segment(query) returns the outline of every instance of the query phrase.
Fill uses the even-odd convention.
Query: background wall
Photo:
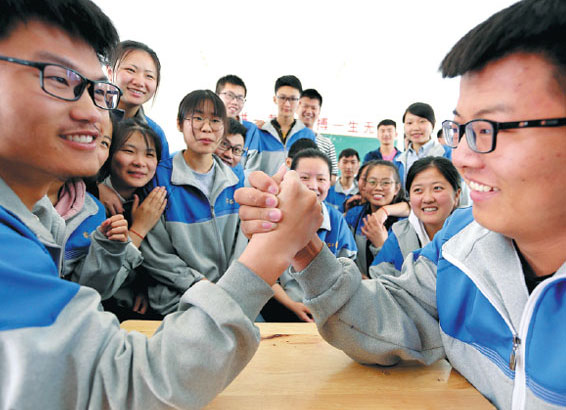
[[[280,75],[293,74],[300,78],[304,88],[316,88],[324,97],[319,131],[347,137],[375,137],[377,124],[381,119],[390,118],[398,122],[399,135],[402,139],[401,117],[406,107],[416,101],[427,102],[434,107],[437,119],[436,132],[442,120],[452,117],[458,95],[458,80],[442,80],[438,67],[443,57],[466,32],[495,12],[515,2],[511,0],[478,0],[474,2],[447,0],[346,1],[320,0],[246,0],[234,1],[222,0],[198,1],[166,0],[94,0],[112,18],[122,38],[145,42],[157,52],[162,64],[162,82],[155,101],[146,107],[147,113],[163,127],[173,151],[184,148],[182,136],[176,129],[175,119],[179,101],[190,91],[203,88],[214,89],[217,79],[226,74],[235,74],[243,78],[249,90],[244,111],[248,120],[265,119],[277,112],[272,99],[274,82]],[[361,147],[372,146],[371,140],[355,140]],[[340,145],[349,138],[340,137]]]

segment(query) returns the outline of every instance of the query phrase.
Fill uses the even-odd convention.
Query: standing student
[[[324,202],[330,186],[330,179],[331,161],[327,156],[315,147],[301,150],[294,154],[290,168],[296,171],[299,178],[306,187],[317,195],[318,200],[322,205],[323,221],[317,232],[318,237],[323,241],[331,252],[337,257],[356,258],[357,250],[354,238],[342,214],[332,207]],[[303,293],[298,284],[286,270],[281,276],[278,282],[273,286],[274,296],[261,311],[263,318],[269,322],[293,322],[300,321],[313,322],[310,312],[302,302]],[[298,141],[293,147],[299,144]]]
[[[233,198],[234,191],[243,185],[243,172],[237,173],[214,154],[224,137],[228,122],[224,102],[211,90],[196,90],[185,96],[180,103],[177,118],[177,124],[185,139],[186,149],[159,164],[153,183],[154,186],[164,186],[167,192],[168,203],[161,219],[147,235],[141,246],[144,257],[143,265],[154,282],[148,291],[150,306],[162,315],[175,311],[184,292],[195,283],[204,278],[214,283],[218,281],[234,259],[238,257],[247,243],[246,238],[239,233],[238,205]]]
[[[566,62],[563,40],[566,36],[566,3],[561,0],[523,0],[495,14],[466,34],[442,61],[441,70],[445,77],[460,76],[460,92],[453,119],[443,122],[444,136],[453,149],[453,162],[471,189],[473,207],[455,211],[416,261],[406,260],[400,277],[386,276],[361,283],[358,270],[350,263],[337,263],[333,255],[325,250],[313,231],[313,240],[294,260],[295,276],[305,292],[305,305],[310,309],[322,335],[332,344],[362,363],[395,364],[402,360],[417,360],[429,364],[446,357],[455,368],[499,409],[556,409],[566,406],[565,350],[566,228],[566,169],[563,164],[566,153]],[[248,234],[260,231],[261,221],[274,210],[241,208],[242,217],[251,220],[245,227]],[[272,195],[251,190],[237,198],[248,205],[266,202]],[[276,184],[263,175],[250,176],[250,181],[266,190],[274,190]]]
[[[243,80],[239,77],[233,74],[229,74],[220,78],[216,84],[215,92],[225,104],[228,117],[234,119],[242,124],[246,129],[244,150],[241,157],[241,164],[245,169],[247,160],[248,148],[251,142],[259,138],[259,129],[255,124],[242,118],[241,116],[247,96],[247,89]]]
[[[299,120],[309,129],[314,130],[314,126],[317,122],[320,114],[322,103],[322,97],[318,91],[314,89],[306,89],[301,92],[298,109],[297,112]],[[335,147],[330,138],[327,137],[317,132],[316,134],[316,142],[319,150],[329,157],[332,164],[331,183],[332,187],[336,182],[338,174],[338,170]]]
[[[99,309],[100,297],[95,290],[59,278],[61,246],[31,212],[34,204],[44,196],[54,181],[94,175],[100,166],[97,147],[102,135],[101,129],[104,118],[119,104],[119,89],[104,78],[98,56],[106,57],[119,38],[109,18],[93,3],[85,0],[39,2],[30,0],[9,0],[0,4],[0,408],[60,409],[75,408],[103,409],[110,408],[201,408],[229,384],[252,357],[259,344],[260,336],[252,321],[272,293],[271,286],[306,242],[288,241],[291,231],[317,230],[322,218],[316,196],[301,185],[296,177],[286,175],[282,185],[287,188],[281,195],[281,216],[287,223],[274,239],[281,247],[266,263],[255,253],[264,239],[256,237],[251,240],[252,245],[216,284],[201,281],[185,292],[177,312],[165,318],[159,331],[149,340],[141,334],[121,330],[115,316]],[[312,213],[302,220],[286,205],[292,197],[306,199],[298,206],[310,208]]]
[[[352,208],[345,214],[345,218],[355,238],[358,249],[358,255],[356,259],[356,263],[364,277],[368,276],[369,267],[387,238],[387,232],[391,225],[397,221],[399,217],[408,216],[408,207],[404,201],[404,191],[401,185],[397,169],[390,161],[376,160],[368,163],[362,193],[367,202]]]
[[[446,220],[458,206],[461,189],[460,181],[461,177],[451,161],[442,157],[426,157],[415,162],[408,173],[406,184],[411,209],[409,217],[393,224],[386,240],[373,262],[372,267],[383,263],[388,264],[397,270],[401,269],[404,260],[408,254],[417,250],[428,244],[442,227]],[[380,266],[380,272],[387,270],[388,266]],[[373,268],[369,270],[370,276],[375,272]]]
[[[451,158],[451,149],[439,143],[436,139],[432,138],[432,133],[436,121],[434,111],[432,107],[425,103],[418,102],[410,105],[405,111],[403,116],[404,132],[410,142],[406,150],[395,158],[394,162],[398,168],[401,178],[402,184],[404,184],[408,171],[413,163],[418,159],[430,156],[442,156],[449,159]]]
[[[114,113],[124,119],[131,118],[136,118],[140,121],[147,123],[159,137],[161,142],[161,159],[166,159],[170,156],[168,143],[162,128],[144,113],[143,104],[154,98],[161,80],[161,66],[160,61],[155,51],[143,43],[130,40],[120,42],[113,51],[109,63],[109,77],[119,86],[123,93],[120,99],[118,110]]]
[[[273,101],[277,106],[277,116],[271,120],[263,123],[260,129],[259,137],[249,141],[248,150],[248,157],[245,165],[246,175],[255,170],[260,170],[269,175],[273,175],[285,161],[289,149],[298,139],[305,138],[315,140],[315,133],[294,117],[297,109],[302,87],[300,80],[292,75],[286,75],[277,79],[275,84]]]
[[[381,160],[394,161],[401,153],[395,146],[395,142],[397,138],[396,122],[390,119],[383,119],[377,126],[377,137],[380,143],[379,148],[366,154],[363,162],[365,163],[372,160]]]
[[[330,188],[328,193],[327,202],[343,213],[345,212],[344,205],[347,200],[353,196],[359,193],[358,183],[355,178],[357,176],[360,166],[359,155],[357,151],[351,148],[346,148],[340,152],[339,157],[338,166],[340,170],[340,176],[336,183],[332,186]]]

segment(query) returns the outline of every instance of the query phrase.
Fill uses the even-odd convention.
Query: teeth
[[[481,192],[498,191],[498,189],[496,188],[485,185],[483,185],[473,181],[470,181],[468,184],[470,188],[470,189]]]
[[[423,208],[423,211],[426,212],[433,212],[438,210],[438,208],[434,207],[426,207],[428,208]]]
[[[93,140],[93,136],[85,135],[69,135],[71,136],[67,136],[66,139],[75,142],[87,144],[92,142]]]

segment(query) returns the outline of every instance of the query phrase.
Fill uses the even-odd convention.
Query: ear
[[[460,199],[461,189],[459,188],[456,192],[454,197],[455,203],[454,209],[458,208],[460,204]]]
[[[277,103],[277,99],[275,95],[273,97],[273,101],[276,105]]]
[[[181,122],[177,121],[177,126],[178,132],[179,130],[182,134],[183,130],[183,127]]]
[[[110,81],[114,80],[113,79],[113,72],[112,67],[108,66],[106,66],[107,76]]]
[[[288,156],[285,160],[285,163],[287,167],[288,168],[290,169],[292,163],[292,159],[289,157]]]

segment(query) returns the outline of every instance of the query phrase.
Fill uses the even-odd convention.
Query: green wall
[[[379,147],[379,142],[377,137],[372,138],[358,137],[346,136],[330,134],[324,134],[322,135],[329,137],[333,143],[335,147],[337,159],[341,150],[348,148],[352,148],[359,152],[361,162],[362,161],[367,152],[375,150]]]

